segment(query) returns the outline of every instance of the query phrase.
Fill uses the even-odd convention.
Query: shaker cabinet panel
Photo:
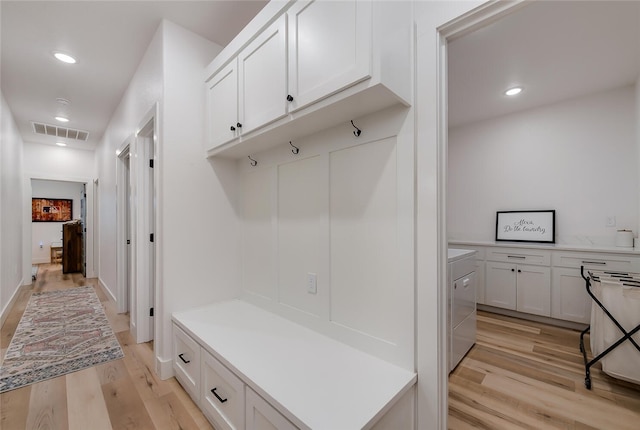
[[[278,119],[286,115],[288,102],[287,97],[286,16],[282,16],[264,31],[238,55],[239,89],[238,87],[239,109],[238,122],[240,126],[239,132],[246,133],[261,126]]]
[[[196,402],[200,399],[200,345],[188,335],[179,328],[174,325],[174,370],[177,378],[185,389]]]
[[[372,6],[370,1],[351,0],[347,1],[315,1],[297,1],[287,13],[290,27],[289,38],[289,92],[293,95],[292,110],[298,109],[370,77],[371,73]]]
[[[552,276],[553,291],[552,298],[552,317],[563,320],[571,321],[588,324],[590,323],[592,300],[586,290],[586,285],[585,281],[580,274],[580,270],[575,268],[554,268]]]
[[[224,144],[232,140],[238,136],[237,128],[238,116],[238,94],[237,90],[238,84],[237,61],[234,59],[231,63],[222,69],[210,80],[207,83],[207,111],[208,137],[209,141],[207,147],[214,148]]]
[[[246,392],[246,430],[296,430],[297,428],[274,408],[251,389],[247,387]]]
[[[517,311],[546,316],[550,316],[550,292],[551,288],[550,277],[550,267],[545,267],[518,265],[516,269],[517,277]]]
[[[506,263],[496,262],[486,262],[485,304],[487,305],[514,310],[516,309],[516,278],[515,265]]]
[[[202,392],[202,409],[209,419],[216,423],[216,429],[237,430],[244,429],[245,400],[244,383],[223,365],[214,357],[203,349],[202,356],[202,382],[201,386]]]
[[[550,294],[551,289],[550,276],[550,267],[519,265],[488,261],[486,265],[485,305],[487,305],[539,315],[550,316]]]

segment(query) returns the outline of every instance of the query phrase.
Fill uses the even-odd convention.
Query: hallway
[[[32,293],[72,288],[87,285],[93,286],[105,309],[106,314],[125,353],[125,358],[0,394],[0,428],[9,430],[26,429],[76,430],[95,429],[212,429],[207,420],[174,378],[162,382],[154,373],[153,343],[135,344],[129,333],[129,314],[117,314],[115,304],[99,287],[97,279],[86,279],[79,273],[63,274],[61,264],[41,264],[35,284],[19,288],[17,299],[0,331],[0,352],[3,357],[28,301]]]

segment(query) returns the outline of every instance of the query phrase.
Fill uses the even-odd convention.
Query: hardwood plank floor
[[[601,371],[600,363],[593,366],[591,372],[592,390],[587,390],[584,385],[584,364],[579,348],[579,332],[537,323],[479,311],[477,343],[449,377],[449,428],[455,430],[472,428],[491,429],[603,429],[640,429],[640,385],[633,384],[610,377]]]
[[[600,371],[597,364],[592,371],[593,391],[584,388],[584,367],[578,346],[579,332],[492,314],[480,312],[478,319],[478,342],[449,377],[449,428],[456,430],[473,429],[640,429],[640,386],[611,378]],[[38,291],[49,291],[86,285],[94,286],[125,353],[124,358],[19,389],[0,394],[0,430],[38,429],[107,429],[213,429],[205,417],[174,378],[162,381],[154,374],[153,343],[135,344],[128,331],[128,316],[116,313],[114,303],[109,301],[95,279],[86,279],[77,274],[63,275],[59,265],[41,265],[35,285],[21,287],[17,300],[0,331],[0,348],[4,354],[31,294]]]
[[[53,379],[0,394],[0,430],[66,430],[109,430],[132,429],[169,430],[214,429],[174,378],[164,381],[160,380],[152,370],[154,366],[153,343],[134,344],[129,332],[129,316],[124,314],[117,314],[115,305],[98,285],[97,279],[86,279],[80,274],[62,274],[60,263],[40,265],[36,282],[32,285],[20,287],[17,299],[0,331],[0,349],[3,357],[32,292],[52,291],[87,285],[93,286],[105,309],[106,314],[125,354],[124,359],[116,360]]]

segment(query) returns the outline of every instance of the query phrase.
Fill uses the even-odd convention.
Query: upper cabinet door
[[[287,58],[286,16],[283,15],[262,33],[238,55],[239,87],[239,122],[241,126],[240,131],[244,133],[283,117],[287,112]]]
[[[214,148],[223,144],[237,137],[239,133],[237,128],[238,118],[238,82],[237,63],[235,59],[232,62],[222,69],[207,82],[207,122],[209,129],[207,134],[209,139],[207,148]]]
[[[371,76],[372,5],[370,1],[355,0],[333,1],[314,0],[296,2],[287,13],[289,20],[289,94],[293,96],[289,111],[299,109],[313,102],[328,96]]]

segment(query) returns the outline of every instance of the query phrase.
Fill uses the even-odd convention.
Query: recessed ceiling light
[[[508,96],[513,96],[518,94],[522,92],[523,88],[521,87],[514,87],[507,90],[506,90],[504,94]]]
[[[54,52],[53,54],[55,58],[56,58],[60,61],[70,64],[74,64],[76,63],[76,59],[71,56],[70,55],[59,52]]]
[[[62,142],[56,142],[56,145],[63,147],[67,146],[67,144]]]
[[[56,116],[55,119],[60,122],[65,122],[63,123],[69,122],[69,119],[65,117],[60,116]]]

